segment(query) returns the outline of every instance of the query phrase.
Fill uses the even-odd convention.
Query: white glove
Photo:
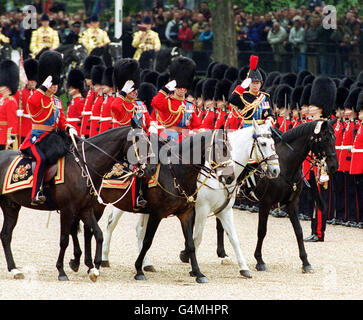
[[[176,87],[177,84],[175,80],[173,80],[171,81],[164,86],[170,91],[174,91]]]
[[[42,86],[46,87],[48,90],[52,85],[52,77],[50,74],[50,77],[49,75],[43,83]]]
[[[121,91],[126,92],[124,93],[128,94],[134,90],[133,85],[134,87],[134,82],[131,80],[127,80],[124,85]]]
[[[23,117],[24,113],[24,111],[22,110],[17,110],[16,114],[17,114],[18,117]]]
[[[69,129],[69,135],[72,136],[77,136],[77,130],[75,128],[71,127]]]
[[[246,89],[247,88],[248,88],[252,81],[251,78],[246,78],[241,84],[242,88]]]

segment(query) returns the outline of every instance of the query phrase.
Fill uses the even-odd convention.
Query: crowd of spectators
[[[234,6],[236,37],[240,63],[245,64],[247,56],[253,52],[263,56],[263,60],[268,61],[265,69],[296,72],[306,69],[316,74],[338,75],[353,76],[363,68],[363,13],[358,11],[358,7],[347,11],[337,22],[337,29],[325,28],[322,23],[324,18],[323,5],[320,0],[309,0],[306,5],[296,8],[286,8],[261,14],[248,14],[240,7]],[[135,50],[132,46],[132,38],[142,20],[146,16],[150,17],[152,22],[152,30],[158,33],[162,47],[180,47],[184,55],[197,59],[205,58],[210,59],[213,52],[213,34],[212,13],[207,1],[202,1],[191,9],[189,5],[190,1],[177,0],[174,5],[166,5],[161,1],[153,2],[154,6],[148,10],[129,15],[123,18],[123,57],[132,57]],[[77,34],[87,27],[85,11],[79,10],[75,15],[70,15],[63,11],[61,5],[51,12],[46,0],[39,12],[49,11],[51,18],[51,26],[58,30],[61,44],[73,43],[77,41]],[[11,39],[12,48],[22,47],[25,52],[30,37],[22,27],[23,13],[14,11],[0,17],[0,31]],[[114,38],[114,21],[112,17],[106,21],[103,29],[108,31],[110,39]]]

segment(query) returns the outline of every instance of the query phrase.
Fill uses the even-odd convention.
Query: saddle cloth
[[[33,171],[35,167],[35,162],[30,158],[23,157],[22,155],[18,155],[11,163],[8,168],[3,182],[2,193],[3,194],[9,193],[17,191],[28,188],[32,188],[33,184]],[[54,178],[55,184],[60,184],[64,183],[64,173],[65,161],[64,157],[58,160],[57,164],[46,168],[44,179],[44,182],[48,182]]]

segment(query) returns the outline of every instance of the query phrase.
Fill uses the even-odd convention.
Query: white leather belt
[[[357,149],[353,148],[352,151],[352,153],[363,153],[363,149]]]
[[[68,123],[69,122],[73,122],[77,121],[77,122],[81,120],[77,118],[67,118]]]
[[[102,118],[99,116],[92,116],[91,115],[90,120],[99,120]]]
[[[86,111],[82,112],[82,115],[91,115],[92,113],[92,111]]]
[[[354,146],[351,145],[347,145],[349,146],[340,146],[341,151],[342,150],[346,149],[350,149]]]
[[[100,120],[101,122],[106,121],[111,121],[112,119],[112,117],[101,117]]]

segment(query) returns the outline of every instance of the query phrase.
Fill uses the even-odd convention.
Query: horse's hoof
[[[181,251],[179,256],[181,261],[184,263],[189,263],[189,255],[185,252],[187,251]]]
[[[98,269],[94,268],[92,268],[89,272],[89,277],[92,282],[96,282],[100,274]]]
[[[71,261],[70,259],[69,265],[72,271],[77,272],[78,272],[79,269],[79,265],[81,264],[74,262],[76,261],[72,259]]]
[[[143,281],[147,280],[145,276],[146,275],[141,274],[139,275],[135,275],[134,279],[135,277],[135,280],[143,280]]]
[[[245,278],[252,278],[252,277],[249,270],[240,270],[240,275],[244,277]]]
[[[306,265],[308,266],[303,266],[302,269],[302,273],[314,273],[314,271],[312,267],[310,266],[312,265]]]
[[[267,271],[267,267],[266,264],[257,264],[256,266],[256,270],[259,271]]]
[[[69,281],[68,277],[65,275],[63,276],[59,276],[58,279],[60,281]]]
[[[206,277],[197,277],[196,280],[197,283],[208,283],[208,281]]]
[[[222,266],[223,265],[231,265],[233,264],[232,259],[228,256],[223,257],[225,258],[220,258]]]
[[[192,271],[189,272],[190,277],[196,277],[196,274]]]
[[[109,268],[110,266],[109,261],[102,261],[101,263],[101,267],[105,268]]]
[[[21,272],[17,269],[12,269],[11,272],[13,276],[13,278],[17,280],[21,280],[25,278],[23,273]]]
[[[156,268],[155,270],[154,266],[150,265],[146,266],[143,268],[144,271],[149,272],[156,272]]]

